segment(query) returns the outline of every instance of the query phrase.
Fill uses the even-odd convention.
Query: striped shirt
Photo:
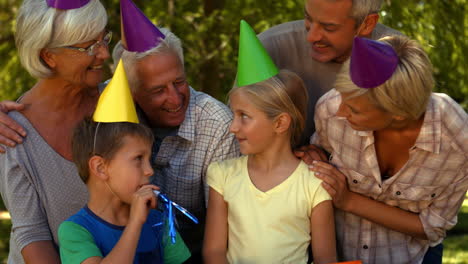
[[[423,240],[386,228],[355,215],[338,209],[335,211],[339,256],[345,260],[359,259],[366,263],[421,263],[428,247],[440,244],[446,235],[446,231],[456,225],[458,212],[468,187],[468,115],[458,104],[445,94],[433,93],[427,106],[422,127],[414,145],[409,151],[409,159],[399,172],[386,180],[382,180],[375,151],[373,131],[354,131],[345,119],[335,115],[341,101],[340,93],[333,89],[322,97],[317,104],[315,120],[317,131],[311,139],[311,143],[322,147],[331,154],[330,162],[346,175],[349,189],[383,203],[418,214],[428,240]]]

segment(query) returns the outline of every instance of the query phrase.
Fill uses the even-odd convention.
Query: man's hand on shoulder
[[[14,120],[7,115],[11,111],[20,111],[24,109],[24,105],[22,104],[11,101],[5,101],[0,102],[0,153],[3,153],[7,150],[1,145],[5,145],[10,147],[14,147],[18,144],[22,143],[23,139],[26,135],[25,130]]]

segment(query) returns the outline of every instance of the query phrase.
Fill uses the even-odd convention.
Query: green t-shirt
[[[60,245],[60,254],[62,263],[80,263],[89,258],[94,256],[103,257],[109,253],[121,237],[124,227],[110,224],[95,215],[86,207],[60,225],[58,233]],[[165,264],[177,264],[182,263],[190,257],[190,253],[180,235],[177,233],[175,245],[170,241],[170,237],[166,235],[163,236],[163,260]],[[158,244],[154,241],[156,237],[151,228],[151,223],[147,223],[143,226],[136,254],[140,252],[145,252],[148,247],[151,249],[152,245]],[[74,221],[79,218],[78,222],[83,223],[93,231],[91,231]],[[134,263],[143,264],[138,262],[139,258],[135,258]],[[95,241],[94,237],[97,237],[99,241]],[[90,233],[94,231],[94,236]],[[148,218],[150,220],[151,214]]]

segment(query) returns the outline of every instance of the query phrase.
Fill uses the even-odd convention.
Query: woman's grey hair
[[[19,10],[16,22],[17,23],[16,30],[15,39],[20,59],[22,64],[31,75],[37,78],[47,78],[52,75],[52,71],[45,62],[41,59],[40,54],[41,50],[73,45],[75,44],[89,41],[97,37],[105,28],[107,24],[107,14],[105,9],[99,0],[92,0],[87,4],[80,8],[68,10],[62,10],[54,8],[48,6],[45,0],[24,0]]]
[[[355,19],[356,21],[356,27],[359,27],[365,19],[369,14],[377,13],[380,11],[383,0],[352,0],[352,4],[351,17]]]
[[[378,40],[393,47],[399,58],[399,62],[395,71],[391,77],[384,83],[377,87],[369,89],[364,89],[357,86],[351,81],[349,71],[349,59],[345,62],[335,82],[335,87],[338,92],[343,93],[350,93],[349,98],[366,95],[373,104],[389,113],[407,118],[409,120],[416,120],[421,117],[425,111],[431,95],[434,85],[434,81],[432,71],[432,65],[427,55],[419,44],[405,36],[387,36]]]
[[[132,90],[133,90],[140,86],[140,83],[137,77],[135,64],[139,61],[151,55],[164,54],[171,53],[176,54],[179,58],[183,67],[184,63],[184,58],[182,45],[180,39],[173,33],[169,29],[165,28],[160,28],[160,30],[166,37],[155,47],[147,51],[143,52],[132,52],[125,50],[122,46],[121,42],[117,43],[114,49],[113,53],[114,65],[117,65],[120,58],[122,58],[129,83]]]

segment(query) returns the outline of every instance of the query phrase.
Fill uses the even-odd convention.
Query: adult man
[[[286,23],[275,26],[260,34],[259,38],[278,67],[289,69],[297,73],[304,81],[308,89],[309,97],[308,113],[306,125],[301,144],[307,144],[315,129],[314,122],[314,110],[317,100],[324,94],[332,88],[336,75],[342,64],[350,55],[354,36],[361,36],[376,39],[386,35],[401,33],[376,22],[380,19],[378,14],[383,0],[306,0],[304,12],[305,19]]]
[[[207,167],[211,162],[239,156],[238,146],[228,128],[232,118],[230,111],[225,105],[204,93],[196,91],[189,86],[186,80],[184,68],[182,50],[179,39],[172,33],[165,29],[160,29],[166,38],[156,47],[143,53],[123,51],[122,57],[128,76],[134,99],[142,111],[140,113],[147,123],[153,130],[155,137],[155,144],[153,148],[153,166],[155,171],[153,181],[157,185],[172,199],[187,209],[201,220],[200,224],[196,226],[183,216],[178,219],[180,226],[180,232],[190,249],[195,252],[200,250],[201,242],[203,238],[206,199],[205,195],[206,187],[204,179]]]
[[[140,109],[141,116],[153,130],[155,137],[152,159],[154,171],[152,182],[160,187],[162,192],[177,203],[186,208],[200,220],[200,224],[196,225],[182,215],[178,217],[179,231],[190,249],[195,256],[200,252],[203,238],[204,222],[206,211],[206,196],[208,188],[204,181],[207,168],[211,162],[239,156],[239,149],[233,135],[228,132],[232,117],[230,110],[222,103],[203,93],[196,91],[189,86],[186,80],[184,65],[183,49],[180,41],[173,33],[166,29],[159,29],[129,0],[121,0],[122,26],[122,49],[117,46],[116,50],[123,50],[121,55],[128,78],[133,97]]]

